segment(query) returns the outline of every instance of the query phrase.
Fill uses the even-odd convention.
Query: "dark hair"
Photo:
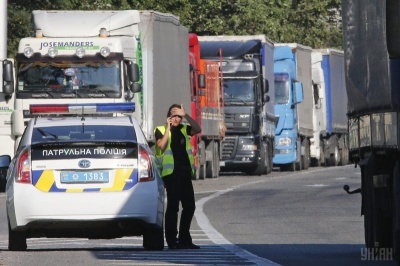
[[[171,115],[171,110],[176,107],[180,109],[181,109],[181,105],[177,104],[174,104],[170,106],[168,112],[167,113],[167,117],[170,117]]]

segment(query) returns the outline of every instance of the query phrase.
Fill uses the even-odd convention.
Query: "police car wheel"
[[[149,228],[147,229],[146,229],[143,235],[143,246],[145,250],[151,250],[156,251],[163,250],[164,246],[164,232],[163,228]]]
[[[8,220],[8,228],[9,238],[8,249],[11,251],[24,251],[27,249],[27,245],[26,236],[25,232],[21,231],[15,231],[11,230],[10,223]]]

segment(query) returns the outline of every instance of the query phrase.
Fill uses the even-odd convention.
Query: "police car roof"
[[[133,126],[136,121],[137,126],[138,124],[135,119],[129,116],[111,117],[90,117],[92,116],[84,117],[72,117],[50,116],[45,117],[40,117],[34,118],[32,122],[34,127],[49,127],[58,126],[79,125],[83,124],[88,125],[94,125],[115,126]]]

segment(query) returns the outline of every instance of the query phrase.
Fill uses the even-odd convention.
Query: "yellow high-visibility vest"
[[[156,151],[156,155],[159,165],[161,168],[161,176],[163,177],[172,174],[174,167],[174,160],[172,151],[170,146],[171,142],[171,132],[168,139],[167,146],[164,152],[156,145],[155,149]],[[183,125],[181,129],[181,131],[185,138],[186,145],[186,149],[191,167],[192,171],[191,170],[193,176],[194,174],[194,158],[192,153],[192,149],[189,136],[187,134],[187,125]],[[154,133],[157,129],[163,134],[165,134],[166,128],[166,126],[159,126],[155,128]]]

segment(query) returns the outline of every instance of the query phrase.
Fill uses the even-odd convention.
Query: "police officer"
[[[194,160],[190,143],[190,137],[202,131],[198,123],[186,113],[182,105],[172,104],[168,111],[166,124],[155,128],[156,148],[156,156],[161,159],[161,174],[163,178],[167,194],[167,207],[165,217],[165,236],[169,249],[199,249],[200,247],[192,243],[192,239],[190,233],[190,226],[195,210],[195,202],[193,186],[191,181],[194,174]],[[182,205],[182,211],[179,226],[179,237],[177,238],[178,215],[180,202]],[[189,125],[181,124],[183,118],[185,118]]]

